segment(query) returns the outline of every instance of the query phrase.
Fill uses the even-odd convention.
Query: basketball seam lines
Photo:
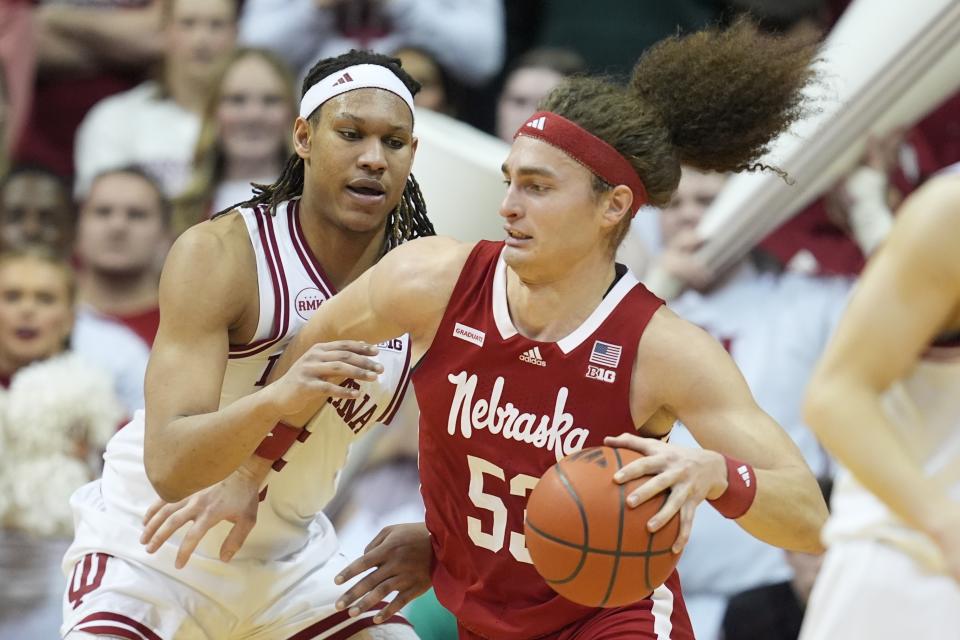
[[[650,576],[650,562],[644,562],[644,578],[646,587],[651,591],[655,588],[651,583]],[[654,541],[655,536],[652,532],[648,537],[648,551],[650,551]],[[663,500],[657,512],[666,504],[668,497],[668,493],[663,493]],[[672,551],[672,549],[667,549],[667,551]]]
[[[618,534],[616,548],[616,552],[613,559],[613,565],[610,580],[607,591],[599,606],[603,607],[607,602],[612,594],[621,561],[621,557],[623,538],[625,501],[625,486],[622,484],[618,484],[619,511]],[[615,456],[618,470],[622,468],[622,460],[618,450],[614,447],[613,452]],[[644,563],[649,566],[649,561]]]
[[[563,470],[562,463],[556,466],[558,475],[565,488],[570,494],[580,513],[584,534],[584,541],[582,545],[570,545],[575,548],[579,547],[581,551],[580,559],[576,568],[572,571],[571,575],[561,580],[549,581],[555,584],[562,584],[571,581],[577,576],[584,565],[588,556],[589,542],[589,524],[584,507],[578,495]]]
[[[528,518],[526,524],[536,533],[546,539],[567,547],[581,550],[588,554],[591,553],[602,555],[617,555],[616,551],[608,549],[586,547],[555,536],[544,531],[532,523]],[[642,551],[620,551],[620,556],[626,558],[646,557],[645,558],[672,553],[672,548],[665,549]],[[544,578],[548,583],[560,583],[569,581],[572,578],[567,578],[563,580],[552,580]]]

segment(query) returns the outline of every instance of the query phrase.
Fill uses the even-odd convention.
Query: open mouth
[[[384,195],[384,191],[371,188],[361,187],[354,187],[348,186],[347,189],[356,194],[364,196],[370,196],[372,197]]]
[[[518,232],[513,230],[507,230],[508,236],[511,238],[518,240],[528,240],[533,237]]]
[[[371,179],[359,179],[348,183],[347,190],[355,195],[365,199],[375,199],[384,196],[386,191],[383,185],[379,181]]]

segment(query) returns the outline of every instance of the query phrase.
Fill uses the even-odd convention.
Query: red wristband
[[[289,449],[301,434],[302,429],[291,426],[281,421],[272,430],[264,439],[257,448],[254,453],[263,458],[274,461],[280,459]]]
[[[727,518],[734,519],[741,517],[748,511],[754,500],[757,489],[756,475],[752,467],[746,463],[724,456],[726,464],[728,485],[726,489],[718,498],[708,501],[719,513]]]

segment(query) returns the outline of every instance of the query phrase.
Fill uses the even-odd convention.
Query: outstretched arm
[[[418,360],[430,345],[463,266],[473,246],[443,237],[433,237],[414,240],[396,248],[342,291],[324,303],[288,346],[269,379],[274,379],[284,374],[293,363],[317,343],[343,339],[359,340],[374,344],[405,334],[410,334],[413,347],[413,361]]]
[[[960,508],[948,498],[943,487],[925,474],[882,407],[882,397],[891,384],[907,375],[939,333],[960,328],[960,262],[957,258],[960,241],[960,178],[951,176],[934,179],[905,202],[887,241],[867,267],[845,314],[816,371],[806,394],[805,417],[829,451],[904,521],[935,538],[947,553],[953,574],[960,580]]]

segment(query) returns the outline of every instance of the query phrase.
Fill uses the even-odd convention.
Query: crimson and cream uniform
[[[334,585],[333,578],[345,564],[333,528],[321,510],[334,494],[338,473],[345,461],[350,443],[375,422],[389,423],[399,407],[409,379],[409,339],[405,336],[381,344],[378,359],[385,369],[377,381],[347,381],[362,390],[360,398],[335,400],[312,421],[307,436],[296,442],[267,478],[256,525],[230,564],[219,561],[219,548],[233,525],[222,521],[206,535],[185,569],[174,569],[174,557],[187,527],[180,529],[155,555],[147,554],[139,541],[144,513],[158,497],[146,476],[143,462],[144,420],[142,411],[110,441],[106,450],[104,476],[78,490],[71,500],[75,515],[75,540],[63,560],[68,583],[63,605],[63,633],[72,629],[137,638],[170,640],[244,638],[279,640],[285,638],[343,638],[371,624],[370,615],[348,620],[346,612],[334,613],[333,602],[346,588]],[[334,290],[304,238],[299,218],[298,198],[277,206],[275,217],[264,207],[241,210],[256,256],[260,314],[255,338],[247,345],[231,345],[220,400],[221,407],[259,389],[289,341]]]
[[[831,499],[831,513],[822,535],[828,551],[810,599],[801,634],[802,639],[869,637],[873,640],[899,640],[903,638],[956,638],[960,627],[960,585],[946,573],[945,558],[937,545],[929,537],[905,524],[880,500],[858,482],[846,469],[839,471]],[[940,337],[924,352],[907,376],[891,385],[882,398],[883,406],[907,451],[929,477],[938,481],[955,503],[960,501],[960,333]],[[937,175],[950,175],[960,181],[960,162],[942,169]],[[877,606],[889,603],[894,609],[878,613]]]
[[[558,342],[537,342],[520,335],[510,319],[506,294],[506,265],[501,257],[502,243],[479,242],[467,260],[430,349],[416,367],[412,378],[421,409],[420,440],[421,487],[436,559],[432,580],[439,601],[457,616],[463,637],[514,640],[548,637],[559,639],[602,629],[619,637],[681,640],[692,637],[676,573],[650,597],[625,609],[594,609],[572,603],[553,592],[534,569],[524,542],[523,527],[526,497],[541,475],[561,458],[586,447],[602,445],[604,437],[634,430],[629,401],[631,377],[639,341],[649,320],[662,303],[628,272],[618,269],[619,278],[596,309],[574,332]]]
[[[829,549],[811,598],[801,637],[811,640],[822,638],[863,637],[879,640],[907,638],[953,638],[960,629],[960,587],[947,573],[944,558],[936,544],[924,534],[906,525],[845,469],[838,475],[831,501],[832,511],[822,536]],[[884,407],[912,458],[921,464],[927,475],[938,480],[956,502],[960,502],[960,334],[932,344],[906,378],[893,384],[884,396]],[[876,606],[882,602],[890,602],[899,610],[888,615],[877,615]]]

